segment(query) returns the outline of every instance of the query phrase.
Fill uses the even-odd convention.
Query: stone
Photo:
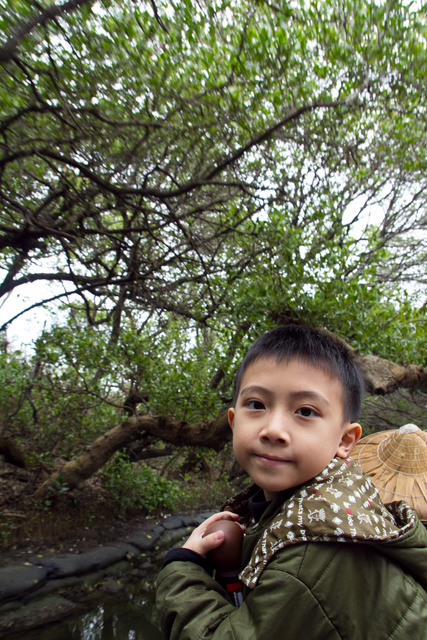
[[[175,516],[171,516],[169,517],[168,517],[162,522],[163,526],[166,530],[170,530],[179,528],[183,526],[183,522],[181,517]]]
[[[176,545],[176,543],[189,537],[192,531],[192,527],[181,527],[181,528],[168,531],[164,533],[161,539],[161,546],[168,549]]]
[[[0,569],[0,602],[4,602],[22,597],[26,594],[37,589],[45,583],[48,577],[48,572],[47,568],[43,566],[25,565],[13,565],[8,567]]]
[[[34,559],[47,570],[47,575],[49,579],[64,578],[70,576],[79,576],[102,569],[118,562],[125,558],[127,551],[123,546],[118,546],[109,545],[107,546],[102,546],[81,554],[71,554],[61,557],[40,558]]]
[[[159,539],[164,530],[163,527],[161,531],[162,532],[151,530],[135,534],[125,540],[130,543],[134,546],[141,551],[145,551],[149,550],[153,548],[155,544]]]
[[[181,517],[182,521],[182,524],[187,527],[192,527],[194,528],[200,525],[206,518],[205,518],[201,516],[183,516]]]
[[[1,617],[0,622],[0,632],[25,631],[36,628],[45,624],[62,620],[67,616],[79,613],[84,611],[83,607],[58,595],[52,595],[40,600],[33,601],[26,605]]]
[[[126,541],[127,542],[113,542],[106,544],[107,547],[111,546],[120,548],[125,552],[123,557],[127,560],[131,560],[133,558],[140,556],[140,552],[138,548],[134,545]]]

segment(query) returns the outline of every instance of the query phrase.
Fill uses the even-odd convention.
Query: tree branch
[[[201,421],[194,425],[190,425],[186,422],[176,420],[167,416],[154,416],[150,414],[132,417],[112,429],[95,440],[81,456],[64,464],[62,468],[45,481],[38,489],[35,494],[35,499],[42,499],[48,495],[49,489],[60,476],[63,482],[71,490],[77,487],[90,477],[110,459],[114,452],[123,448],[131,442],[139,439],[145,434],[150,434],[167,442],[183,446],[203,446],[221,450],[226,442],[231,438],[231,432],[228,425],[227,412],[225,411],[212,421]]]
[[[404,365],[397,364],[376,356],[368,354],[364,355],[358,354],[356,357],[356,361],[362,371],[365,381],[367,392],[371,394],[380,395],[390,394],[398,388],[402,388],[427,392],[427,369],[412,364]]]
[[[65,13],[74,11],[76,8],[93,2],[93,0],[69,0],[61,5],[53,5],[42,9],[28,18],[25,22],[21,22],[13,33],[3,46],[0,47],[0,63],[7,62],[14,58],[17,48],[24,38],[31,33],[34,28],[45,25],[49,21]]]

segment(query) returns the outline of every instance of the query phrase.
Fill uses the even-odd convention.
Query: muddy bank
[[[72,553],[53,556],[31,556],[19,564],[11,564],[0,568],[0,639],[14,632],[21,632],[45,625],[85,611],[92,605],[95,591],[113,594],[126,588],[126,581],[134,582],[154,579],[166,550],[177,544],[188,536],[192,529],[203,521],[211,513],[205,513],[192,516],[171,516],[156,522],[148,522],[126,536],[81,553]]]

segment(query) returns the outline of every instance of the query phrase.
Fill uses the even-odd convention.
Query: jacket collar
[[[307,542],[347,542],[388,541],[402,535],[415,524],[416,518],[415,513],[404,503],[393,515],[383,504],[374,485],[351,458],[346,459],[334,458],[326,468],[311,481],[301,486],[280,506],[258,540],[248,564],[240,574],[241,579],[250,589],[255,586],[267,563],[279,550],[290,545]],[[241,514],[247,507],[250,496],[258,490],[255,486],[248,489],[227,504],[228,508]]]

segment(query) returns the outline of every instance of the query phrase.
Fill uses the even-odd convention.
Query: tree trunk
[[[66,463],[40,486],[35,493],[35,499],[43,499],[47,497],[50,491],[54,491],[55,483],[60,479],[62,485],[71,490],[79,486],[99,469],[108,461],[115,451],[120,450],[131,442],[140,438],[145,434],[153,435],[162,440],[180,446],[204,446],[220,450],[231,437],[231,432],[228,425],[227,412],[225,411],[212,421],[201,421],[192,426],[183,421],[178,421],[166,416],[154,416],[149,414],[130,418],[98,438],[77,458]]]
[[[212,421],[201,421],[192,426],[184,421],[179,421],[167,416],[140,415],[131,417],[94,441],[78,458],[67,463],[40,486],[35,494],[35,498],[42,499],[48,495],[50,488],[54,489],[55,483],[59,478],[71,490],[80,485],[107,462],[114,452],[123,448],[131,442],[140,439],[145,433],[177,446],[206,446],[220,451],[226,442],[231,439],[231,431],[228,425],[227,412],[225,411]],[[366,389],[369,394],[383,395],[391,393],[399,387],[427,392],[427,369],[411,365],[403,366],[375,356],[356,354],[356,360],[364,375]]]
[[[3,455],[6,461],[7,462],[14,465],[22,468],[26,468],[25,458],[25,454],[21,446],[19,445],[9,437],[0,435],[0,455]]]
[[[356,360],[363,374],[367,393],[374,395],[384,395],[389,394],[399,388],[402,388],[427,392],[427,369],[411,364],[405,366],[391,362],[379,357],[371,355],[363,355],[357,354]]]

